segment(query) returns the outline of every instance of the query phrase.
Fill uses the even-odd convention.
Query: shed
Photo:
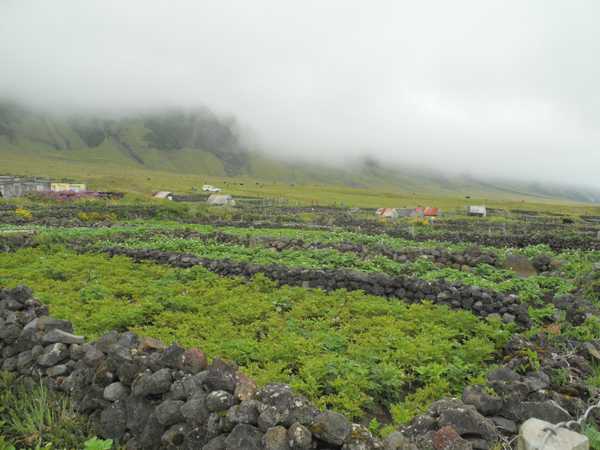
[[[426,207],[423,212],[424,216],[427,217],[436,217],[440,215],[441,213],[442,212],[438,209],[440,208],[429,207]]]
[[[161,199],[165,199],[172,200],[173,198],[173,193],[168,191],[161,191],[154,193],[153,196],[155,198]]]
[[[383,218],[389,218],[394,219],[398,218],[398,214],[397,209],[393,208],[379,208],[376,212],[377,215]]]
[[[487,210],[485,206],[477,205],[472,205],[468,207],[468,215],[473,216],[486,217],[487,215]]]
[[[210,205],[223,206],[235,206],[235,201],[232,197],[231,195],[223,194],[211,194],[206,202]]]

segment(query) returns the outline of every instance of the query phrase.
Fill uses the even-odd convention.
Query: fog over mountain
[[[55,0],[51,1],[3,0],[0,4],[0,97],[8,97],[35,108],[65,114],[126,114],[176,108],[206,107],[220,115],[235,117],[249,148],[261,149],[282,158],[332,162],[339,165],[369,154],[385,165],[416,165],[444,171],[586,185],[600,188],[600,59],[599,2],[592,0],[545,0],[486,2],[471,0],[406,2],[320,1],[231,1]]]

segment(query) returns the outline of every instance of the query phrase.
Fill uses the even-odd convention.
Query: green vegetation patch
[[[509,336],[509,330],[499,323],[481,321],[469,312],[452,310],[430,304],[408,305],[402,302],[343,290],[327,293],[318,290],[286,287],[279,288],[260,275],[249,282],[234,278],[221,278],[200,267],[178,269],[147,263],[137,264],[124,257],[109,258],[91,254],[80,255],[64,249],[54,248],[50,254],[43,247],[0,255],[0,284],[11,287],[21,283],[29,285],[55,316],[72,320],[77,332],[93,338],[112,329],[129,330],[186,346],[199,346],[211,357],[222,356],[236,362],[261,384],[272,382],[287,382],[322,407],[329,407],[358,419],[382,410],[386,416],[392,411],[397,421],[406,421],[433,401],[446,395],[460,393],[465,383],[483,376],[497,351]]]
[[[103,441],[93,438],[94,434],[89,419],[77,414],[69,398],[62,394],[48,390],[43,384],[32,381],[28,383],[16,380],[14,375],[4,372],[0,372],[0,450],[32,449],[97,450],[108,450],[112,448],[112,441]]]

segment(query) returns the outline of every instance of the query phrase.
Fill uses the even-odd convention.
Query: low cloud
[[[223,115],[233,116],[253,133],[255,145],[280,157],[330,161],[341,165],[352,157],[369,154],[389,164],[414,164],[455,173],[482,173],[506,177],[587,184],[599,187],[600,147],[600,29],[596,23],[600,13],[600,3],[593,0],[560,1],[548,0],[489,2],[476,1],[364,2],[349,0],[287,2],[275,1],[230,1],[54,0],[51,5],[45,1],[5,0],[0,5],[0,97],[12,97],[35,107],[60,111],[123,113],[170,107],[194,108],[203,105]]]

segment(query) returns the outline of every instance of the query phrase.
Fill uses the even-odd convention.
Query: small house
[[[235,201],[232,197],[231,195],[219,194],[211,194],[206,202],[210,205],[221,206],[235,206]]]
[[[20,197],[31,192],[45,192],[50,191],[51,182],[46,180],[19,178],[21,177],[5,176],[0,176],[0,198],[10,199],[11,198]]]
[[[379,217],[384,218],[394,219],[398,218],[398,213],[396,209],[397,208],[381,208],[377,209],[376,213]]]
[[[80,183],[51,183],[50,188],[51,192],[75,192],[77,193],[86,191],[86,184]]]
[[[168,191],[158,191],[160,192],[155,192],[153,195],[154,198],[161,199],[173,200],[173,193]]]
[[[485,206],[473,205],[472,205],[468,207],[468,214],[469,216],[473,216],[486,217],[487,215],[487,210]]]

